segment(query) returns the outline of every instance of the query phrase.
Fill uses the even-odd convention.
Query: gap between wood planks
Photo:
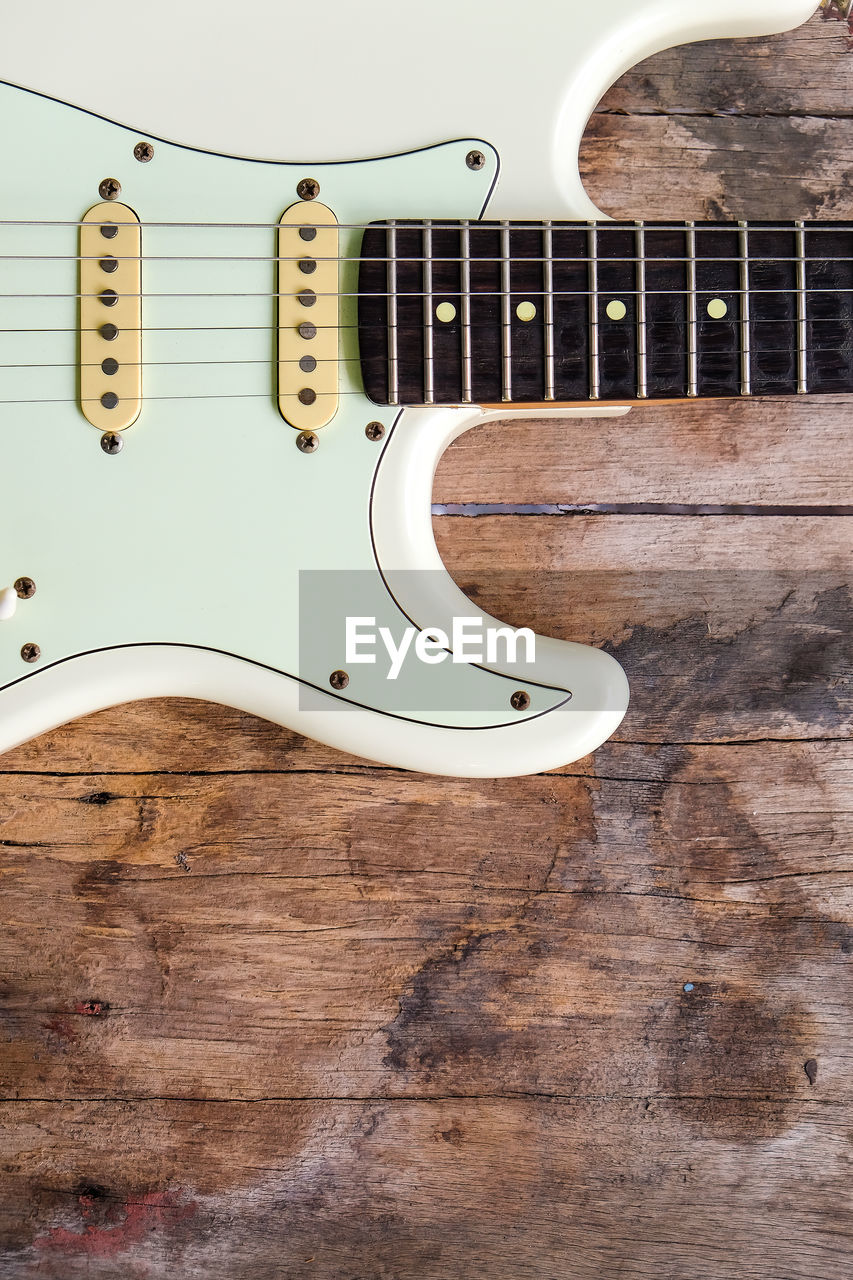
[[[820,506],[785,504],[780,505],[639,503],[617,503],[559,504],[463,503],[432,504],[432,515],[473,517],[490,516],[531,516],[616,515],[709,517],[713,516],[798,517],[838,517],[853,516],[853,505],[824,505]]]

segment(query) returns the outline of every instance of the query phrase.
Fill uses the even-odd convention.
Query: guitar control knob
[[[10,619],[15,613],[18,601],[18,595],[15,587],[11,586],[6,588],[0,589],[0,621]]]

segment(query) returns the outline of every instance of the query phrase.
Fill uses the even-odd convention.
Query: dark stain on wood
[[[826,731],[849,719],[853,710],[853,651],[849,638],[853,630],[853,597],[848,583],[825,585],[825,575],[773,576],[772,584],[758,582],[752,574],[721,574],[713,589],[715,599],[735,601],[742,611],[733,627],[711,609],[664,627],[642,625],[630,627],[626,639],[606,646],[625,667],[635,693],[630,714],[635,732],[643,733],[643,720],[679,722],[683,732],[696,733],[702,724],[745,712],[770,728],[777,721],[791,717]],[[776,607],[764,608],[756,602],[769,590],[778,600]],[[682,588],[673,573],[671,597],[677,600]]]
[[[808,1037],[803,1009],[774,1006],[772,991],[741,990],[731,984],[697,981],[663,1016],[670,1021],[665,1033],[673,1047],[662,1063],[660,1087],[676,1110],[704,1133],[731,1141],[756,1141],[784,1133],[796,1119],[802,1063],[802,1048]],[[660,1019],[656,1015],[649,1022],[649,1035],[661,1035]]]

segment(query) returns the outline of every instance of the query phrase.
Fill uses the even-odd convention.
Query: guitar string
[[[392,263],[400,269],[409,266],[438,265],[459,266],[467,262],[471,267],[499,266],[508,261],[514,269],[551,263],[554,267],[588,267],[594,263],[601,269],[644,266],[648,269],[694,265],[698,268],[739,267],[746,263],[752,271],[768,266],[805,266],[812,270],[853,264],[853,256],[795,257],[760,255],[717,257],[646,256],[642,258],[625,256],[606,257],[564,256],[554,254],[551,258],[532,256],[479,256],[461,257],[434,255],[428,258],[410,255],[392,257],[351,255],[325,256],[307,253],[299,255],[221,255],[113,254],[106,247],[101,253],[88,255],[73,254],[39,255],[0,254],[0,262],[74,262],[100,262],[106,258],[118,263],[133,262],[144,268],[147,263],[254,263],[278,265],[310,260],[319,268],[328,264],[367,265],[386,265]],[[307,285],[313,271],[303,272]]]
[[[411,220],[401,219],[377,220],[364,223],[350,223],[316,224],[307,216],[312,206],[306,203],[306,218],[298,223],[264,222],[191,222],[146,220],[115,224],[76,220],[0,219],[0,227],[81,228],[95,229],[103,225],[116,225],[134,230],[147,227],[175,229],[260,230],[289,231],[304,226],[323,232],[335,232],[339,230],[394,230],[400,233],[424,231],[458,231],[466,227],[478,233],[498,233],[502,230],[542,232],[550,226],[553,232],[584,233],[590,230],[601,232],[633,233],[639,226],[651,233],[658,232],[683,234],[692,229],[689,224],[635,220],[619,221],[542,221],[536,222],[469,219],[444,220],[436,219]],[[747,228],[754,235],[787,233],[792,234],[800,230],[795,221],[768,225],[737,220],[721,223],[695,222],[696,233],[735,233]],[[832,233],[853,231],[853,224],[841,221],[816,224],[805,220],[802,229],[808,234],[822,232]]]
[[[472,290],[467,295],[457,289],[399,290],[392,292],[379,290],[323,291],[309,291],[313,300],[351,298],[367,300],[395,298],[399,301],[432,297],[438,301],[469,296],[472,302],[486,298],[588,298],[594,296],[615,299],[629,297],[689,297],[695,293],[700,297],[747,297],[754,299],[769,295],[783,295],[795,298],[800,291],[808,296],[844,296],[853,294],[853,286],[840,288],[807,288],[801,291],[794,287],[709,288],[689,289],[650,288],[643,289],[629,288],[621,289],[616,285],[611,288],[600,286],[597,290],[569,289],[547,291],[542,289]],[[290,291],[243,291],[167,292],[117,290],[117,301],[136,298],[181,299],[221,298],[282,299],[297,300],[301,294]],[[54,300],[82,299],[103,300],[103,289],[94,292],[26,293],[0,293],[0,300]],[[305,319],[309,321],[313,301],[304,304]],[[108,307],[116,304],[112,302],[103,304]]]
[[[275,354],[268,358],[198,359],[157,360],[123,360],[119,362],[121,368],[139,367],[145,368],[245,366],[300,365],[303,357],[280,358]],[[103,361],[14,361],[0,362],[0,370],[28,369],[101,368]],[[385,361],[388,357],[380,350],[374,355],[360,356],[312,356],[314,367],[303,372],[309,373],[321,365],[350,365],[363,366]],[[816,348],[787,345],[782,347],[759,347],[754,353],[760,356],[775,355],[791,356],[815,352]],[[513,354],[513,368],[541,367],[543,360],[542,353]],[[684,346],[660,346],[648,355],[688,355]],[[817,354],[842,354],[844,348],[817,348]],[[698,351],[700,356],[718,356],[723,353],[716,350],[706,352]],[[765,323],[798,325],[797,320]],[[736,355],[741,351],[738,345],[727,354]],[[50,331],[69,334],[78,332],[70,330]],[[574,354],[581,359],[585,348]],[[484,326],[470,326],[474,329],[484,330]],[[306,349],[305,355],[311,355],[310,349]],[[494,329],[490,327],[487,331],[494,334]]]
[[[669,387],[657,394],[638,398],[635,385],[629,390],[593,398],[587,393],[568,394],[555,399],[554,406],[559,407],[563,403],[581,406],[607,404],[640,406],[673,399],[687,399],[687,383],[684,379],[678,387]],[[278,395],[268,392],[242,392],[177,394],[128,396],[127,400],[139,399],[142,403],[205,400],[260,399],[271,405],[278,403]],[[496,404],[500,402],[500,392],[481,395],[480,400],[464,401],[461,396],[427,402],[423,400],[396,401],[385,404],[368,403],[367,413],[406,407],[451,408],[476,406],[481,403]],[[738,391],[715,390],[701,395],[697,399],[757,400],[762,399],[800,399],[798,395],[777,390],[744,394]],[[27,399],[0,399],[0,405],[8,406],[101,404],[100,397],[47,397]],[[530,399],[516,398],[504,402],[508,410],[514,405],[535,405],[546,407],[550,403],[543,394]],[[318,393],[318,401],[326,394],[339,399],[346,396],[357,396],[364,401],[364,392],[340,390],[333,393]],[[826,396],[848,396],[844,390],[811,393]],[[297,393],[288,393],[292,399]]]
[[[740,265],[746,261],[752,269],[767,264],[799,265],[803,261],[808,268],[853,263],[853,256],[836,256],[807,258],[753,254],[746,256],[683,257],[676,255],[635,257],[621,256],[591,258],[582,255],[542,257],[523,255],[512,257],[471,255],[467,257],[433,255],[428,258],[410,254],[391,257],[366,255],[315,255],[308,250],[298,255],[215,255],[115,254],[106,247],[98,254],[0,254],[0,261],[21,262],[99,262],[105,258],[120,262],[136,262],[143,265],[148,262],[222,262],[297,263],[307,258],[319,265],[332,263],[373,264],[393,263],[399,267],[426,263],[459,265],[466,262],[473,266],[502,263],[508,261],[513,265],[545,264],[549,262],[556,266],[589,266],[594,262],[603,267],[635,266],[641,263],[648,267],[693,264],[699,266]]]
[[[190,359],[178,360],[123,360],[118,363],[120,368],[154,368],[260,366],[300,365],[298,358],[279,359],[274,356],[269,359],[255,358],[241,358],[221,360]],[[102,369],[102,361],[77,362],[73,361],[24,361],[0,363],[0,370],[51,369]],[[361,367],[382,362],[387,358],[383,352],[371,357],[315,357],[315,363],[310,372],[321,366],[355,365]],[[782,355],[790,357],[802,354],[811,354],[813,349],[794,346],[760,348],[753,353],[759,356]],[[513,356],[513,369],[541,368],[543,362],[540,353]],[[685,348],[661,347],[655,354],[666,356],[687,355]],[[817,355],[842,354],[842,348],[821,348]],[[700,356],[718,356],[725,353],[699,351]],[[572,354],[578,360],[585,354],[583,350]],[[728,355],[739,355],[739,348],[734,348]]]

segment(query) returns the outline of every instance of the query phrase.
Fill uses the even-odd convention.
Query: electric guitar
[[[436,461],[452,439],[487,418],[623,414],[636,401],[853,390],[853,234],[841,224],[608,223],[584,194],[576,163],[583,127],[602,92],[635,61],[685,40],[778,32],[808,19],[816,0],[638,0],[626,6],[530,0],[519,41],[536,45],[536,62],[502,79],[515,5],[434,0],[427,10],[376,0],[311,6],[256,0],[239,7],[193,3],[111,11],[89,1],[72,6],[50,3],[4,17],[0,107],[0,750],[89,711],[136,698],[175,695],[226,702],[362,756],[408,768],[458,775],[511,775],[556,767],[589,753],[617,729],[629,702],[625,674],[606,652],[503,627],[464,597],[441,565],[430,528],[430,494]]]

